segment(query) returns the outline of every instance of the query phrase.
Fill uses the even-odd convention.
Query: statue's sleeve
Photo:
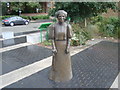
[[[48,35],[49,39],[54,39],[54,25],[50,25],[48,28]]]
[[[72,33],[72,28],[70,24],[68,24],[68,38],[72,38],[73,32]]]

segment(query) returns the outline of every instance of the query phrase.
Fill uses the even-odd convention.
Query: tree
[[[22,11],[22,13],[35,13],[36,12],[36,8],[41,8],[41,5],[39,4],[39,2],[9,2],[10,5],[9,9],[10,9],[10,14],[18,14],[19,12],[19,10]],[[4,8],[4,9],[7,8],[7,6],[5,2],[2,2],[2,8]],[[6,10],[7,11],[7,10]],[[4,13],[5,13],[5,12]],[[7,12],[6,13],[7,13]]]
[[[7,8],[6,3],[2,2],[1,7],[2,5],[2,9],[1,12],[2,10],[2,15],[5,15],[7,12]],[[4,7],[4,11],[3,9]]]
[[[39,2],[26,2],[27,11],[23,11],[25,12],[34,13],[36,12],[36,8],[41,8],[41,4],[40,6]]]
[[[50,15],[52,15],[53,16],[56,11],[61,10],[61,9],[66,11],[68,12],[68,16],[71,17],[72,22],[73,20],[75,21],[79,21],[84,20],[84,19],[89,17],[96,16],[99,14],[103,13],[104,12],[108,12],[106,11],[110,8],[114,10],[118,9],[117,8],[116,3],[114,2],[56,2],[55,4],[55,8],[50,11],[49,14]]]

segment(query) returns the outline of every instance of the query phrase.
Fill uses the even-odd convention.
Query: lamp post
[[[8,15],[10,12],[9,8],[10,10],[10,3],[8,2],[6,3],[7,7],[7,11]]]
[[[37,7],[36,10],[37,14],[39,11],[39,9]]]
[[[7,2],[7,6],[9,9],[10,5],[9,2]]]
[[[18,11],[20,17],[22,10],[21,12],[20,7]]]

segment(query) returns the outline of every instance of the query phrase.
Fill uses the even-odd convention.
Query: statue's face
[[[63,14],[59,14],[58,17],[58,21],[60,22],[64,22],[65,18],[65,15]]]

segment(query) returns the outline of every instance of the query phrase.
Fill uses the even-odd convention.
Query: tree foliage
[[[24,13],[32,13],[36,12],[36,8],[41,8],[41,4],[40,6],[39,2],[9,2],[9,9],[4,1],[3,3],[2,1],[2,8],[6,8],[7,10],[5,11],[10,10],[10,13],[13,14],[18,14],[19,10],[23,11],[21,12]],[[7,11],[6,13],[8,14]]]
[[[6,3],[2,3],[2,15],[3,15],[7,13],[6,11],[7,11]],[[4,7],[4,11],[3,9]]]
[[[54,16],[54,13],[59,10],[64,10],[68,12],[69,18],[70,16],[72,20],[77,21],[83,20],[85,18],[89,17],[96,16],[101,13],[106,12],[108,12],[106,11],[110,8],[114,10],[118,9],[117,8],[116,3],[114,2],[56,2],[55,4],[55,8],[50,11],[49,14],[53,16]]]

